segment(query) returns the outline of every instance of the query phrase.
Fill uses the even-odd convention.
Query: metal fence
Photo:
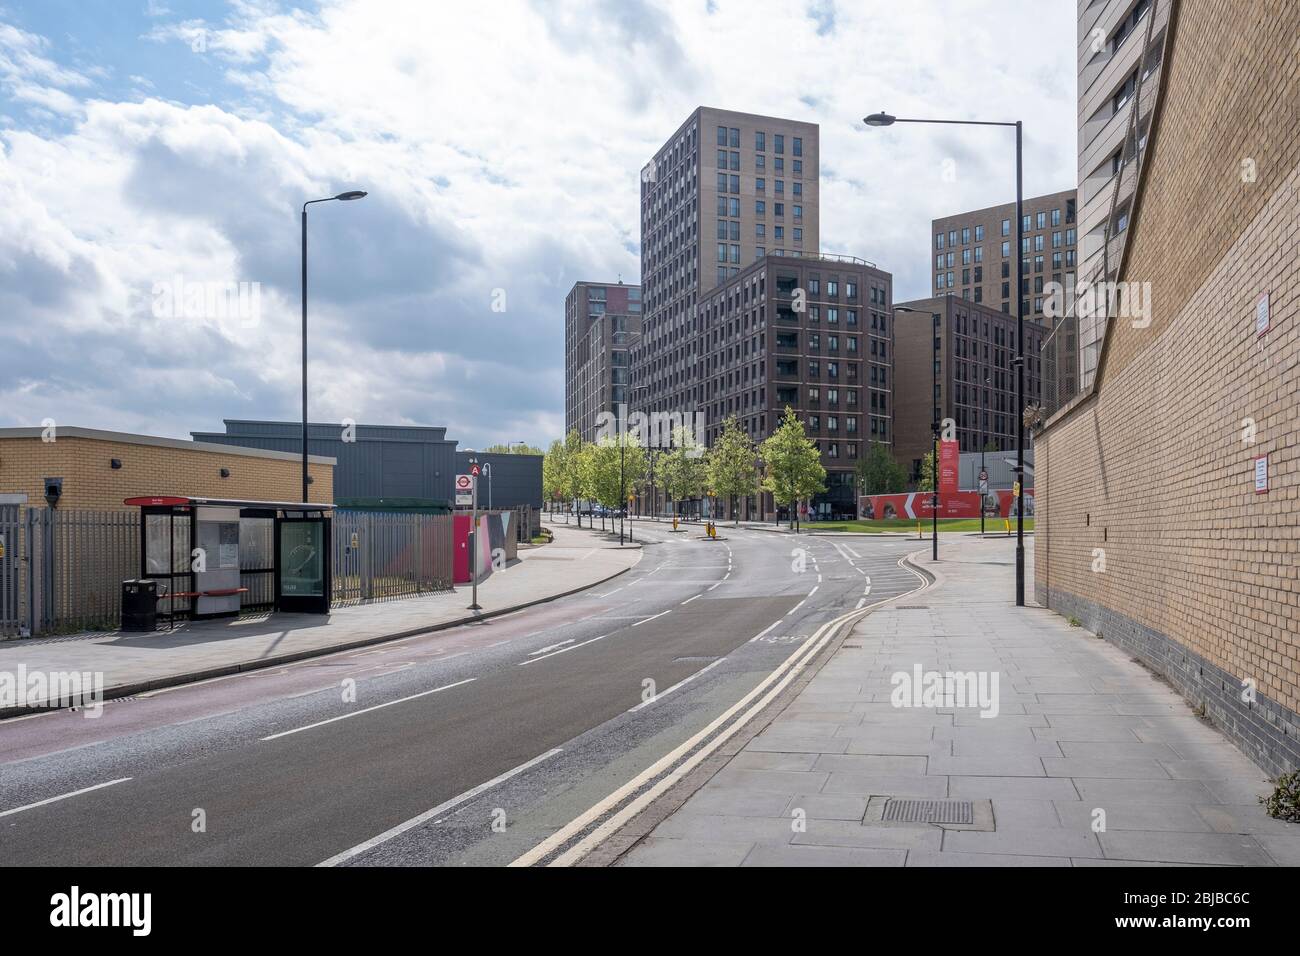
[[[132,512],[76,510],[20,509],[13,505],[0,507],[0,637],[117,627],[120,616],[121,581],[139,576],[139,517]]]
[[[333,572],[333,599],[335,604],[351,604],[451,590],[453,586],[453,517],[449,515],[408,514],[338,511],[333,518],[334,561]]]
[[[0,504],[0,639],[117,627],[121,620],[121,581],[140,577],[140,516],[135,511],[53,510]],[[448,515],[393,514],[340,511],[334,515],[334,604],[350,604],[451,590],[453,586],[453,517]],[[274,603],[274,527],[271,519],[241,518],[240,548],[242,609],[269,608]],[[183,561],[189,556],[188,524],[182,523],[183,540],[175,542]]]

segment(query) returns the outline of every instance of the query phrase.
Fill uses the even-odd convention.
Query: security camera
[[[52,508],[56,507],[61,497],[63,480],[61,477],[48,477],[44,479],[44,497],[48,505]]]

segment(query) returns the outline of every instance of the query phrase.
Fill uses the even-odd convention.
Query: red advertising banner
[[[859,511],[862,518],[868,520],[932,518],[932,495],[929,491],[886,495],[862,496],[859,502]],[[939,518],[978,518],[980,514],[980,494],[976,491],[959,491],[954,494],[940,494]],[[1014,516],[1015,499],[1010,489],[989,492],[985,515],[1005,518]],[[1034,515],[1033,488],[1026,488],[1025,493],[1026,518]]]
[[[959,442],[955,440],[941,440],[940,446],[938,470],[939,474],[938,486],[941,497],[959,494],[958,476],[960,449]]]

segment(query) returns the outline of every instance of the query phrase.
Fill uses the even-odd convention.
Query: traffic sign
[[[472,497],[474,482],[474,476],[467,474],[458,474],[455,478],[455,504],[458,506],[467,506],[472,504]]]
[[[471,466],[470,473],[472,476],[477,477],[480,475],[480,465],[477,463],[473,463]]]

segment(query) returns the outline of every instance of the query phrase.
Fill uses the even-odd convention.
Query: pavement
[[[1256,799],[1272,789],[1264,774],[1158,677],[1114,646],[1042,607],[1014,608],[1014,566],[1005,541],[954,536],[941,540],[941,562],[933,564],[925,552],[910,559],[936,576],[931,586],[876,609],[858,623],[798,694],[778,701],[755,721],[762,729],[703,782],[688,779],[663,799],[676,808],[616,860],[619,865],[802,866],[989,866],[1300,865],[1300,826],[1268,818]],[[922,692],[915,707],[893,696],[917,685],[924,691],[926,671],[974,673],[975,700],[928,700]],[[936,801],[950,823],[892,821],[889,798]]]
[[[173,630],[146,634],[126,632],[87,632],[68,636],[0,641],[0,672],[14,672],[21,663],[28,672],[102,672],[106,699],[242,671],[258,669],[464,624],[509,613],[588,588],[627,572],[642,558],[639,544],[620,547],[617,538],[555,524],[552,544],[519,550],[519,560],[488,577],[477,589],[481,612],[469,612],[470,588],[464,584],[449,592],[335,608],[329,615],[274,613],[186,623]],[[0,718],[38,709],[30,707],[0,708]]]

